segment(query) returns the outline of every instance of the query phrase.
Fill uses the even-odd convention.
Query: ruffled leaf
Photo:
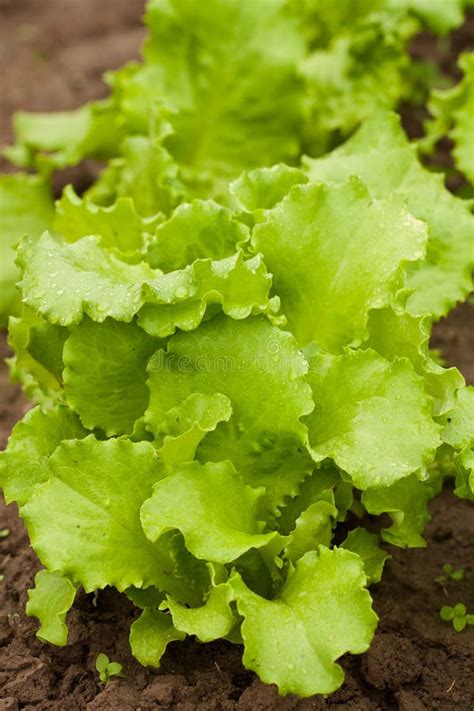
[[[111,161],[98,180],[85,194],[88,199],[100,205],[111,206],[122,197],[132,199],[138,214],[145,218],[152,218],[158,213],[168,214],[185,198],[185,191],[178,174],[178,166],[170,154],[162,145],[163,137],[153,135],[153,138],[132,135],[125,138],[120,147],[120,156]]]
[[[99,238],[87,237],[70,244],[58,241],[45,232],[39,240],[25,239],[18,250],[18,263],[22,269],[23,277],[20,283],[24,302],[47,319],[50,323],[68,326],[79,323],[85,314],[97,322],[102,322],[109,316],[120,321],[130,321],[143,303],[141,294],[143,282],[157,275],[146,263],[134,265],[126,264],[99,246]]]
[[[333,522],[337,516],[337,509],[334,504],[334,496],[332,492],[327,492],[326,497],[321,496],[321,500],[311,504],[301,513],[295,523],[295,527],[290,535],[290,540],[285,549],[285,555],[287,559],[294,563],[309,551],[318,549],[319,545],[329,547],[332,537]]]
[[[438,493],[429,481],[420,481],[416,476],[412,475],[389,486],[376,489],[367,489],[362,496],[362,502],[369,513],[379,515],[383,513],[389,513],[393,523],[390,528],[382,530],[382,537],[386,541],[400,547],[426,547],[426,542],[421,535],[430,516],[427,504]]]
[[[266,220],[253,228],[252,243],[255,249],[263,253],[265,261],[274,278],[274,288],[281,299],[282,309],[288,320],[288,325],[302,347],[313,341],[323,348],[337,352],[343,345],[358,344],[364,339],[369,309],[387,306],[402,283],[404,262],[423,258],[427,228],[404,209],[403,200],[397,197],[373,202],[362,183],[355,178],[340,186],[313,184],[294,187],[286,198],[267,214]]]
[[[344,677],[342,669],[334,661],[348,651],[355,654],[367,651],[378,619],[371,607],[371,598],[365,587],[366,580],[361,559],[351,552],[343,550],[328,550],[321,546],[319,555],[312,551],[300,559],[276,598],[270,601],[255,594],[236,575],[232,580],[239,613],[244,617],[242,632],[245,648],[243,660],[245,666],[255,671],[264,682],[277,684],[281,694],[295,693],[302,697],[331,693],[342,684]]]
[[[14,115],[14,127],[17,144],[6,151],[6,155],[13,163],[25,167],[33,167],[43,172],[78,164],[85,156],[100,159],[106,159],[116,154],[123,135],[123,129],[119,124],[112,102],[107,100],[91,104],[87,104],[76,110],[52,113],[37,113],[19,112]]]
[[[49,460],[50,480],[36,488],[28,503],[20,511],[27,525],[32,545],[45,566],[69,576],[73,582],[82,585],[87,592],[110,585],[122,591],[131,586],[142,587],[154,585],[173,594],[179,599],[185,601],[189,598],[190,583],[186,581],[185,572],[178,570],[165,540],[155,545],[147,539],[140,525],[139,511],[143,502],[151,493],[153,484],[164,475],[152,445],[146,442],[136,443],[120,440],[97,441],[91,436],[84,440],[64,442]]]
[[[63,358],[63,352],[64,344],[68,336],[68,330],[60,326],[51,324],[28,308],[23,306],[20,318],[10,317],[8,341],[15,354],[7,360],[12,381],[20,383],[25,393],[31,400],[47,407],[56,402],[64,401],[62,372],[64,367]]]
[[[197,462],[182,464],[154,487],[153,494],[141,507],[141,519],[143,528],[150,541],[156,541],[169,530],[177,529],[183,534],[188,550],[197,558],[219,563],[231,562],[250,549],[263,547],[278,535],[274,532],[263,534],[257,518],[258,502],[264,492],[246,485],[229,462],[201,465]],[[213,491],[212,497],[205,494]]]
[[[212,395],[206,395],[199,393],[195,393],[186,398],[183,403],[167,412],[159,429],[165,435],[162,446],[158,450],[161,459],[169,466],[175,466],[183,462],[188,462],[194,459],[197,447],[207,433],[215,430],[219,422],[228,421],[233,413],[230,401],[226,396],[219,393]]]
[[[268,511],[273,510],[288,495],[294,495],[300,482],[314,467],[306,450],[306,429],[300,422],[300,417],[310,412],[313,406],[310,387],[304,380],[307,364],[291,335],[273,326],[263,316],[237,321],[222,317],[217,317],[188,334],[178,334],[169,340],[167,350],[157,352],[149,364],[150,405],[145,417],[149,427],[159,437],[164,414],[196,392],[210,395],[220,393],[228,397],[232,405],[233,416],[229,424],[222,423],[205,437],[198,450],[198,457],[202,462],[230,459],[252,487],[266,487],[266,496],[261,505]]]
[[[322,500],[334,503],[337,509],[337,521],[344,521],[353,498],[351,481],[342,480],[340,471],[333,465],[326,462],[319,468],[314,470],[310,476],[306,477],[292,499],[286,501],[280,508],[277,524],[278,530],[285,534],[289,534],[294,528],[298,519],[309,506]]]
[[[223,583],[211,588],[210,593],[204,605],[192,608],[181,605],[169,597],[164,605],[170,611],[175,629],[183,633],[196,636],[200,642],[210,642],[228,635],[237,623],[237,619],[229,604],[234,600],[234,591],[231,585],[227,583]]]
[[[380,582],[385,562],[391,557],[378,546],[378,536],[369,532],[363,528],[357,528],[349,532],[341,547],[356,553],[362,560],[364,565],[364,569],[369,584]]]
[[[463,4],[464,0],[451,0],[447,3],[446,0],[412,0],[388,0],[388,6],[396,10],[404,10],[409,12],[417,17],[433,32],[440,34],[444,34],[457,27],[463,22]]]
[[[166,144],[182,167],[182,172],[193,191],[200,194],[220,192],[228,178],[236,177],[245,169],[271,164],[295,156],[299,150],[298,125],[302,116],[302,83],[297,74],[297,65],[304,53],[304,43],[286,12],[284,0],[261,0],[257,3],[246,0],[214,0],[198,5],[191,1],[168,0],[164,3],[154,0],[149,4],[147,20],[151,33],[144,48],[145,66],[129,67],[115,75],[114,80],[122,110],[134,131],[144,133],[158,97],[177,111],[171,119],[174,132]]]
[[[456,450],[461,450],[474,446],[474,387],[470,386],[459,389],[456,394],[455,406],[449,411],[439,420],[444,426],[441,434],[443,441],[450,445]]]
[[[235,181],[230,184],[230,191],[240,208],[250,212],[271,209],[283,199],[294,185],[307,183],[309,178],[299,169],[282,164],[278,164],[268,168],[262,168],[245,172]]]
[[[171,615],[155,609],[145,608],[140,616],[131,626],[129,639],[132,653],[135,658],[143,665],[158,668],[160,665],[160,660],[170,642],[184,639],[186,635],[178,630],[174,627]]]
[[[99,207],[89,200],[78,197],[71,186],[67,186],[61,198],[56,204],[56,212],[53,224],[53,229],[69,242],[74,242],[86,236],[95,236],[100,237],[100,245],[124,255],[139,255],[145,246],[145,236],[153,234],[164,217],[160,214],[147,218],[142,218],[137,214],[133,200],[129,198],[119,198],[111,207]]]
[[[21,421],[16,424],[8,441],[7,449],[0,454],[0,484],[3,490],[7,503],[15,501],[21,505],[27,502],[35,490],[37,484],[47,481],[51,475],[48,465],[48,460],[62,441],[72,439],[80,439],[86,436],[87,432],[82,426],[77,416],[64,406],[57,406],[53,409],[44,411],[39,407],[29,410]]]
[[[373,197],[377,199],[387,198],[394,190],[404,196],[409,211],[417,218],[426,222],[430,229],[425,260],[410,267],[406,282],[407,287],[414,290],[407,302],[410,313],[421,315],[428,312],[437,317],[445,315],[456,302],[465,298],[471,288],[471,271],[474,265],[474,218],[470,213],[467,205],[450,193],[444,186],[442,176],[430,172],[421,166],[416,155],[416,146],[410,145],[400,125],[400,118],[394,114],[381,112],[368,119],[351,139],[327,156],[317,160],[306,159],[305,163],[310,179],[345,183],[349,176],[356,175],[364,181]]]
[[[108,437],[115,435],[132,432],[136,420],[143,415],[148,404],[149,392],[146,383],[147,374],[146,369],[148,360],[157,348],[157,342],[134,323],[122,323],[109,319],[100,324],[85,318],[72,332],[64,345],[64,371],[65,395],[68,403],[73,410],[78,413],[84,425],[89,429],[101,428]]]
[[[203,319],[208,308],[215,304],[219,304],[225,314],[235,319],[244,319],[251,314],[256,314],[269,311],[271,313],[280,306],[278,301],[270,300],[269,295],[272,280],[262,260],[261,255],[245,260],[241,251],[230,257],[215,262],[209,259],[198,260],[186,269],[161,275],[153,281],[148,282],[144,289],[144,297],[147,303],[140,310],[138,320],[141,327],[150,334],[156,337],[163,338],[173,334],[177,328],[187,331],[196,329]]]
[[[464,378],[456,368],[442,368],[431,356],[429,350],[429,343],[432,318],[428,315],[418,317],[406,312],[388,308],[373,311],[369,314],[368,327],[369,337],[364,346],[371,348],[390,361],[400,357],[405,357],[410,360],[416,372],[424,378],[426,391],[434,400],[434,410],[435,414],[441,414],[452,408],[456,400],[456,391],[464,385]]]
[[[456,469],[455,490],[454,492],[458,497],[474,501],[474,448],[469,449],[465,449],[455,460]]]
[[[182,269],[196,260],[210,258],[217,260],[233,255],[238,244],[247,240],[249,231],[245,226],[233,220],[229,210],[213,201],[194,200],[190,203],[181,204],[168,220],[159,226],[148,247],[146,258],[152,267],[161,269],[166,272]]]
[[[361,489],[372,487],[385,487],[417,471],[425,474],[427,465],[433,461],[437,448],[441,443],[440,426],[432,420],[432,405],[424,391],[423,382],[406,359],[398,359],[390,363],[372,351],[356,351],[346,350],[341,356],[321,355],[311,358],[308,379],[313,389],[315,409],[308,419],[309,440],[316,459],[330,458],[350,475],[355,486]]]
[[[15,264],[15,247],[27,233],[30,237],[37,237],[45,230],[50,228],[53,215],[53,204],[50,185],[47,181],[37,176],[22,174],[0,175],[0,328],[5,327],[9,315],[19,310],[19,299],[15,284],[21,275]]]
[[[427,125],[427,134],[421,143],[423,150],[431,150],[437,141],[446,135],[454,142],[453,154],[456,165],[461,172],[467,177],[470,182],[474,184],[474,52],[461,54],[458,64],[463,73],[463,78],[457,86],[447,90],[433,90],[428,106],[433,118]]]
[[[42,641],[61,646],[66,646],[68,638],[68,628],[65,622],[66,616],[74,601],[76,594],[76,588],[69,579],[63,577],[60,573],[41,570],[35,577],[35,587],[28,591],[28,599],[26,610],[26,615],[37,617],[40,622],[40,627],[36,636]]]

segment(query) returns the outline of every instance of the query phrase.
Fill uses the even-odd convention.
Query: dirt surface
[[[32,710],[97,711],[121,711],[163,709],[191,710],[288,711],[322,710],[341,711],[470,711],[474,705],[473,651],[474,627],[458,634],[437,618],[440,606],[461,601],[474,610],[474,509],[446,491],[432,503],[433,519],[426,531],[427,549],[405,551],[389,547],[391,555],[382,583],[372,590],[380,622],[373,645],[365,655],[343,659],[347,679],[342,688],[328,699],[318,698],[302,701],[292,697],[280,698],[274,687],[264,685],[241,665],[241,648],[227,643],[200,645],[191,641],[170,644],[159,672],[143,669],[130,657],[127,636],[134,612],[130,604],[112,591],[102,591],[96,599],[81,594],[69,616],[70,646],[60,649],[41,644],[35,637],[36,623],[24,615],[27,588],[31,586],[38,565],[14,506],[0,506],[0,529],[9,528],[11,533],[0,541],[0,573],[5,576],[0,585],[0,711]],[[9,120],[12,111],[21,108],[40,110],[67,109],[107,92],[100,78],[102,71],[136,55],[142,35],[139,18],[144,6],[142,0],[0,0],[0,143],[10,139]],[[470,381],[474,382],[472,306],[462,306],[436,328],[433,345],[443,353],[448,363],[458,365]],[[11,428],[28,407],[18,388],[9,385],[6,367],[0,366],[0,448],[4,445]],[[94,662],[100,651],[124,665],[125,678],[103,685],[99,683]],[[444,587],[434,581],[446,561],[465,569],[465,580]],[[5,338],[0,335],[0,358],[6,356]],[[74,178],[88,182],[87,170]]]
[[[24,110],[34,111],[71,110],[90,100],[101,98],[107,95],[108,90],[102,76],[105,71],[116,68],[130,60],[139,58],[139,49],[145,33],[142,21],[146,0],[0,0],[0,146],[11,143],[13,138],[11,117],[15,111]],[[73,182],[80,193],[97,176],[97,169],[93,162],[87,162],[78,169],[68,169],[55,178],[56,194],[67,182]],[[11,170],[9,164],[0,155],[0,170]]]

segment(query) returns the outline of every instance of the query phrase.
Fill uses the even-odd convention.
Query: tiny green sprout
[[[6,528],[2,529],[0,529],[0,539],[2,539],[7,538],[10,534],[10,529]]]
[[[454,607],[448,606],[442,607],[440,611],[440,617],[443,621],[452,622],[453,627],[456,632],[462,632],[467,625],[474,625],[474,614],[466,614],[466,606],[462,603],[457,603]]]
[[[464,571],[462,568],[455,570],[451,564],[448,563],[443,565],[442,569],[444,574],[439,576],[434,579],[441,584],[445,584],[450,580],[458,582],[464,578]]]
[[[122,671],[123,668],[121,664],[117,662],[111,662],[107,655],[103,653],[99,653],[96,660],[96,669],[99,674],[100,681],[104,683],[108,683],[111,677],[116,676],[123,676]]]

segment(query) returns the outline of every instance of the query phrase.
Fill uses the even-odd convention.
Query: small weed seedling
[[[452,622],[453,627],[456,632],[462,632],[467,625],[474,625],[474,614],[466,614],[466,606],[462,603],[457,603],[454,607],[448,606],[442,607],[440,611],[440,617],[443,621]]]
[[[99,674],[100,681],[104,683],[108,683],[111,677],[118,676],[123,676],[122,670],[123,668],[121,664],[117,662],[111,662],[107,655],[101,652],[97,657],[96,662],[96,669]]]
[[[2,539],[7,538],[10,534],[10,529],[6,528],[2,529],[0,529],[0,539]]]
[[[454,581],[459,582],[464,578],[464,571],[462,568],[455,570],[451,564],[448,563],[443,565],[443,574],[435,578],[435,581],[443,585],[450,581]]]

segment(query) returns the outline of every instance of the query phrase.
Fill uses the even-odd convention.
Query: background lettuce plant
[[[457,86],[443,91],[439,90],[432,92],[428,106],[433,118],[427,123],[427,134],[422,144],[422,148],[429,151],[441,137],[448,136],[454,144],[453,155],[457,167],[471,183],[474,182],[474,52],[466,52],[459,58],[459,67],[463,73],[463,77]]]
[[[10,248],[25,233],[17,252],[22,311],[10,319],[11,371],[37,405],[18,423],[0,460],[0,479],[7,501],[16,501],[42,565],[27,610],[41,621],[40,638],[61,645],[67,642],[66,616],[80,586],[88,593],[113,585],[142,611],[130,629],[131,649],[141,663],[157,667],[168,643],[192,634],[203,643],[221,638],[244,645],[243,663],[285,694],[332,693],[343,681],[338,657],[367,650],[377,622],[367,585],[380,580],[386,555],[362,524],[344,537],[338,527],[350,510],[389,515],[393,524],[381,532],[382,539],[398,546],[422,546],[428,503],[448,476],[456,476],[456,494],[474,498],[472,414],[474,395],[456,368],[444,368],[428,349],[431,324],[470,292],[474,230],[469,204],[446,191],[441,178],[423,168],[396,115],[388,110],[405,94],[406,42],[422,23],[443,32],[462,21],[461,4],[394,0],[361,2],[350,32],[343,20],[355,3],[214,0],[204,5],[188,0],[151,0],[148,11],[149,32],[142,64],[131,64],[110,76],[111,97],[67,114],[17,116],[17,145],[9,150],[11,160],[40,174],[2,177],[0,191],[5,207],[1,225]],[[70,186],[53,206],[47,187],[51,171],[80,162],[86,156],[108,161],[97,182],[81,197]],[[391,88],[375,106],[375,81]],[[386,65],[370,52],[388,51]],[[369,113],[354,135],[341,141]]]
[[[243,171],[283,162],[298,165],[302,152],[317,157],[342,142],[361,122],[379,109],[393,109],[401,100],[419,102],[427,95],[426,76],[436,83],[435,71],[409,59],[408,42],[422,27],[443,35],[461,24],[467,0],[396,0],[261,0],[257,2],[230,0],[209,0],[205,7],[191,0],[150,0],[145,21],[149,30],[141,63],[134,62],[106,76],[111,92],[107,99],[85,105],[74,111],[51,114],[18,113],[13,119],[17,143],[5,152],[12,162],[23,168],[37,170],[43,178],[0,176],[0,285],[0,325],[19,308],[14,285],[19,275],[14,263],[14,250],[22,233],[39,235],[46,227],[63,236],[65,221],[52,220],[53,204],[49,179],[52,171],[80,163],[86,157],[109,162],[96,183],[86,192],[86,200],[97,206],[116,208],[105,218],[109,225],[102,239],[114,241],[113,223],[128,221],[131,230],[119,245],[128,252],[143,245],[133,239],[142,219],[168,216],[176,206],[198,196],[228,203],[228,183]],[[93,227],[82,223],[71,191],[66,199],[69,210],[77,209],[70,219],[69,241]],[[105,230],[100,211],[92,234]],[[116,202],[125,197],[133,199],[133,205]]]

